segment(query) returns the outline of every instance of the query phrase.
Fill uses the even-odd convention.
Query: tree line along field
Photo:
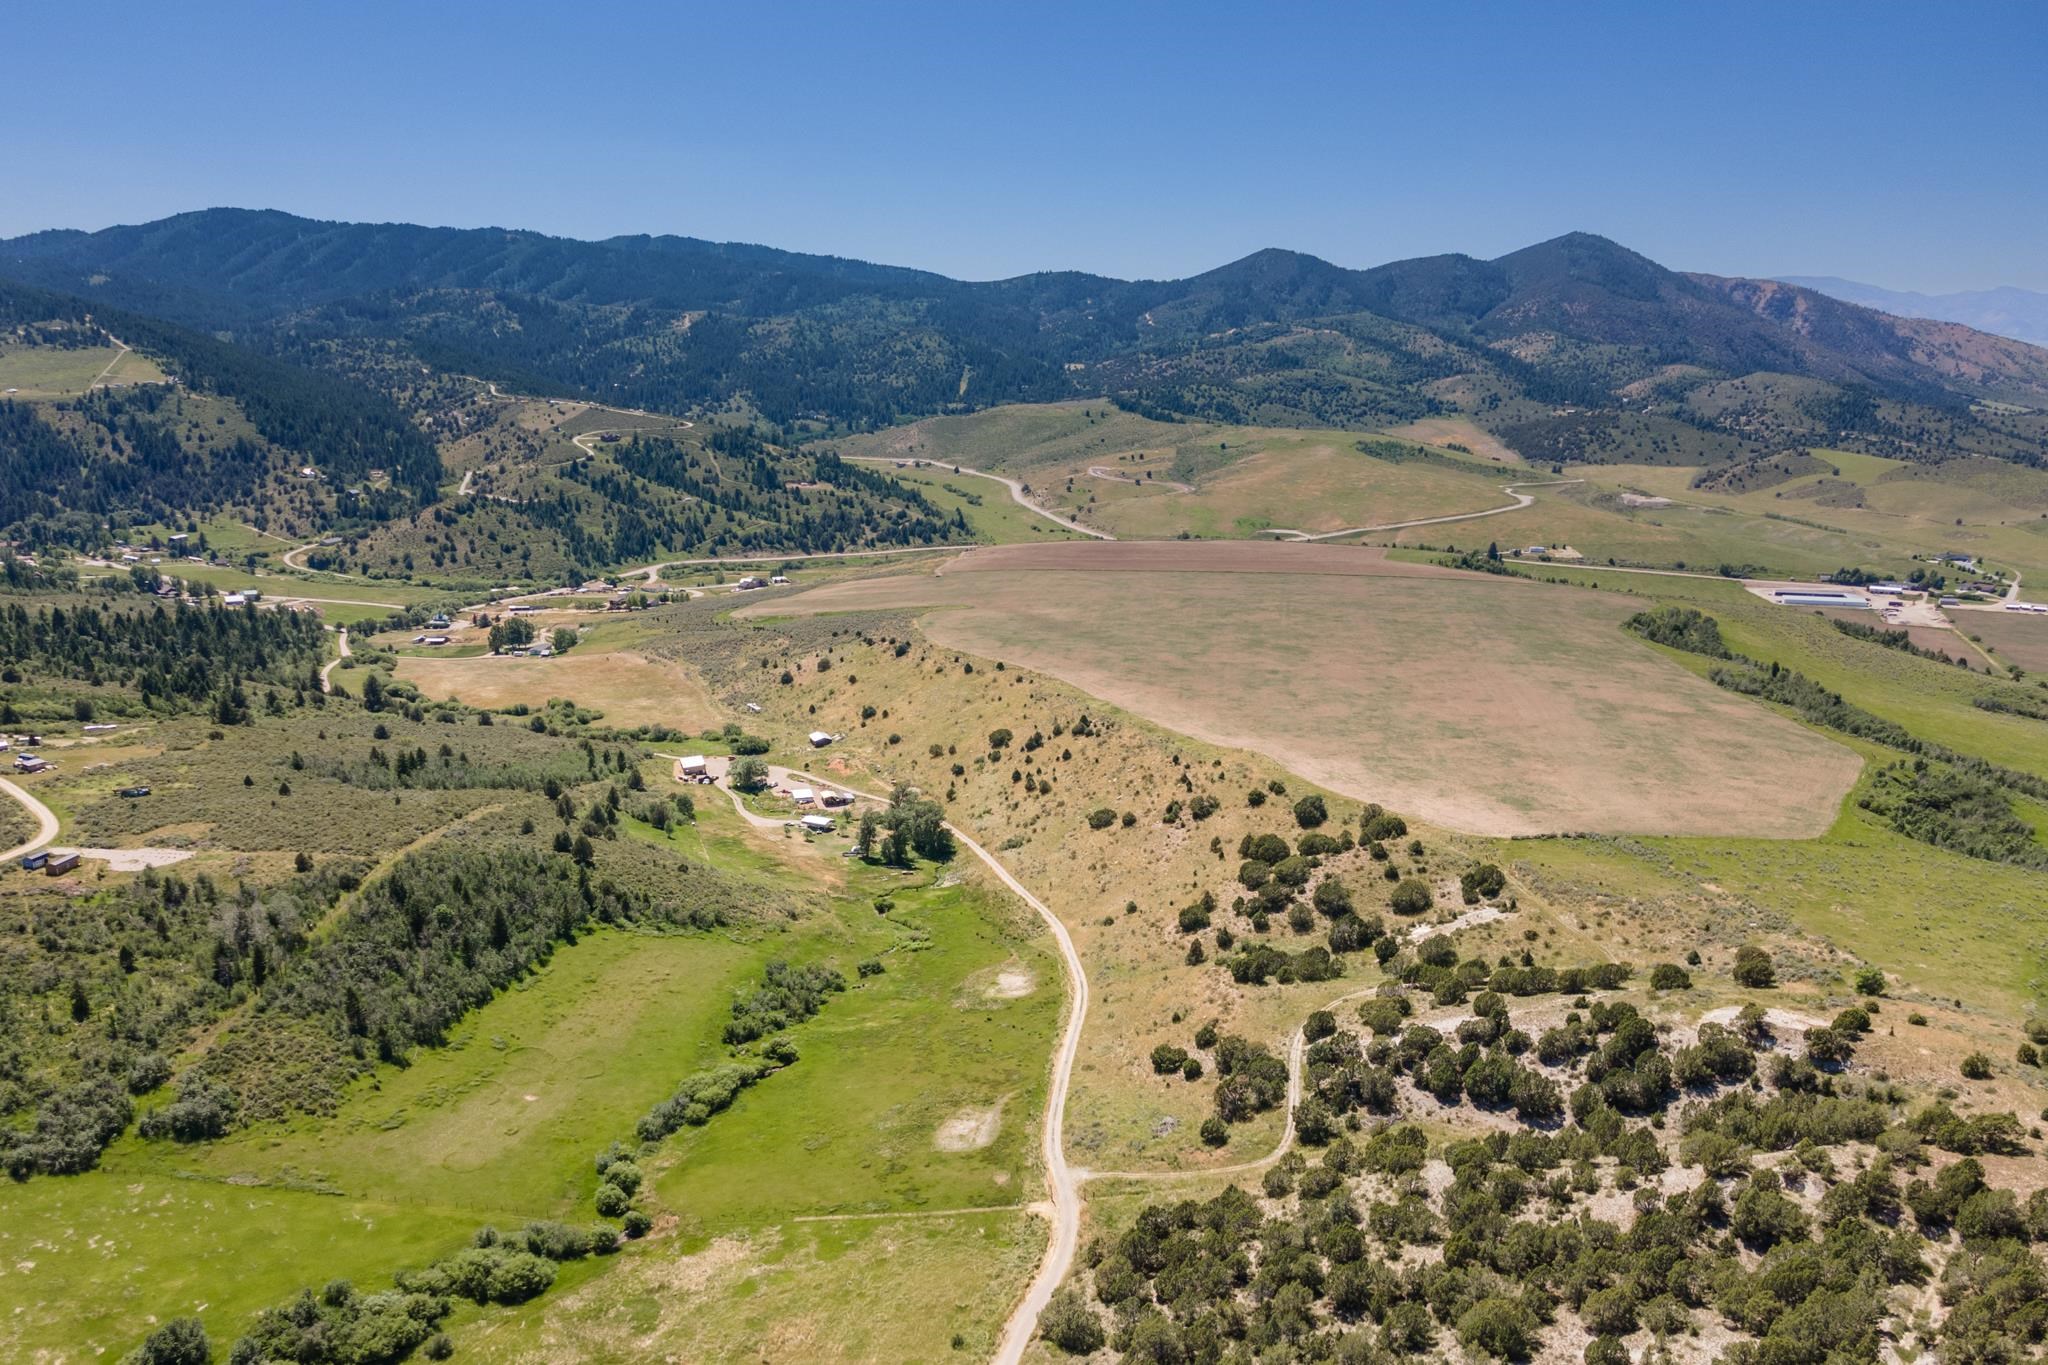
[[[1032,1198],[1031,1152],[1059,978],[1031,923],[994,892],[931,871],[851,865],[805,840],[764,837],[721,806],[682,811],[647,741],[559,707],[492,713],[432,701],[366,668],[342,671],[345,690],[327,698],[308,685],[320,638],[301,621],[294,648],[253,676],[210,675],[202,709],[156,702],[132,674],[73,675],[55,636],[11,655],[10,722],[46,729],[60,770],[36,780],[76,843],[152,846],[185,857],[162,871],[127,875],[90,860],[70,879],[7,873],[0,897],[13,949],[0,972],[0,1010],[43,1027],[10,1031],[0,1063],[7,1157],[16,1175],[0,1218],[0,1355],[63,1359],[131,1348],[156,1324],[196,1312],[222,1352],[266,1310],[336,1279],[354,1280],[368,1305],[398,1274],[447,1261],[485,1224],[516,1238],[529,1219],[608,1228],[595,1156],[617,1140],[642,1156],[626,1249],[609,1259],[559,1261],[564,1290],[643,1261],[642,1276],[684,1275],[707,1243],[759,1249],[839,1338],[863,1303],[832,1303],[829,1264],[790,1262],[781,1204],[720,1202],[728,1186],[770,1190],[762,1161],[818,1167],[809,1208],[882,1211],[965,1201],[1007,1210]],[[1010,1292],[1002,1267],[1036,1251],[1031,1221],[1022,1212],[979,1216],[970,1233],[1012,1247],[1011,1261],[929,1256],[918,1267],[943,1308],[868,1338],[893,1357],[941,1351],[953,1334],[990,1342]],[[756,1137],[700,1152],[684,1137],[638,1142],[634,1129],[670,1094],[774,1042],[779,1062],[707,1120]],[[737,1001],[754,999],[781,962],[846,981],[812,1019],[762,1023],[733,1043]],[[463,932],[462,958],[413,983],[375,975],[360,950],[396,925],[429,952]],[[963,1108],[1000,1113],[986,1143],[955,1150],[937,1134]],[[19,594],[10,604],[33,612],[121,598],[93,591]],[[437,1329],[459,1339],[504,1311],[458,1300]],[[87,695],[122,727],[107,740],[81,736],[72,702]],[[984,998],[976,986],[1015,965],[1044,989]],[[733,1333],[728,1319],[699,1311],[673,1331]],[[110,1109],[137,1115],[91,1131],[72,1122]],[[469,989],[471,954],[483,992],[443,1000],[442,987]],[[285,631],[289,614],[237,617]],[[707,1183],[692,1174],[698,1160],[727,1173]],[[791,1100],[756,1108],[793,1081]]]

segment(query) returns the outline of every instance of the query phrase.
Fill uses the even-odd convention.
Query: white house
[[[831,817],[819,814],[804,815],[799,822],[803,829],[810,833],[830,833],[835,829],[835,823]]]
[[[769,580],[770,585],[787,585],[790,581],[788,577],[784,575],[772,575]]]

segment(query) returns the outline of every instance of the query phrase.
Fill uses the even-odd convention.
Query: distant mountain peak
[[[1898,316],[1954,322],[1980,331],[2048,347],[2048,294],[2010,286],[1939,294],[1895,290],[1833,276],[1779,276],[1781,282],[1806,288],[1839,300]]]

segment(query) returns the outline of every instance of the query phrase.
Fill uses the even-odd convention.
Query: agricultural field
[[[412,650],[398,658],[394,674],[434,699],[457,699],[469,705],[497,709],[561,698],[601,713],[608,724],[626,728],[662,724],[693,732],[723,721],[699,676],[685,667],[648,657],[633,647],[648,633],[639,623],[586,613],[542,612],[532,618],[543,636],[560,627],[581,628],[583,636],[570,651],[547,658],[497,656],[476,652],[484,647],[483,632],[473,629],[455,633],[457,642],[445,651]],[[407,650],[411,634],[399,632],[381,639]]]
[[[2048,673],[2048,617],[1994,610],[1953,613],[1957,629],[1992,652],[1999,661],[2032,673]]]
[[[0,345],[0,396],[22,399],[59,399],[75,397],[98,385],[118,386],[165,382],[162,370],[145,355],[108,345],[90,346],[73,349]]]
[[[1049,673],[1169,728],[1221,745],[1253,749],[1328,788],[1393,806],[1443,826],[1499,835],[1574,830],[1810,835],[1825,829],[1860,765],[1854,756],[1686,678],[1620,634],[1621,606],[1598,597],[1390,561],[1374,550],[1334,547],[1081,546],[980,552],[931,575],[901,574],[828,586],[741,615],[937,607],[921,627],[935,642]]]

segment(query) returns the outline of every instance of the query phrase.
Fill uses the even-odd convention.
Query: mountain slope
[[[1573,233],[1488,261],[1448,254],[1353,271],[1300,253],[1269,249],[1185,280],[1125,281],[1066,271],[975,284],[899,267],[677,237],[623,237],[590,243],[516,231],[316,222],[281,213],[219,209],[95,233],[45,233],[0,244],[0,274],[225,332],[243,344],[380,387],[402,402],[420,370],[676,414],[738,408],[787,426],[846,431],[1007,402],[1109,397],[1136,411],[1256,424],[1373,428],[1436,415],[1463,415],[1515,437],[1543,460],[1658,458],[1703,462],[1821,440],[1909,459],[1971,454],[2048,459],[2048,352],[1944,325],[1892,317],[1789,285],[1679,273],[1594,234]],[[1785,376],[1768,402],[1708,390],[1752,375]]]
[[[1810,289],[1836,299],[1905,318],[1945,321],[2037,346],[2048,346],[2048,293],[2007,286],[1981,290],[1934,294],[1894,290],[1832,276],[1781,276],[1782,282]]]

